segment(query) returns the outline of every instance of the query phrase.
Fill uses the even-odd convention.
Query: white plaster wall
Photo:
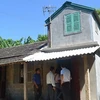
[[[96,74],[97,87],[97,100],[100,100],[100,57],[97,55],[95,55],[95,62]]]
[[[91,100],[97,100],[97,89],[96,86],[97,88],[96,83],[97,85],[96,80],[96,75],[95,62],[95,57],[93,55],[89,55],[88,58],[88,63],[90,74],[90,96]]]
[[[71,8],[66,8],[57,16],[52,20],[51,25],[51,46],[52,48],[59,47],[65,47],[69,45],[71,45],[89,42],[93,41],[91,37],[92,37],[91,32],[92,32],[91,29],[92,31],[91,20],[91,16],[90,18],[91,13],[80,9],[75,9],[77,8],[69,7]],[[81,26],[81,32],[74,34],[65,35],[64,26],[64,15],[71,13],[75,13],[76,12],[80,12]]]
[[[91,25],[92,29],[93,37],[93,41],[97,41],[100,46],[100,30],[98,26],[98,33],[96,33],[95,28],[95,22],[96,22],[92,15],[90,15],[92,20],[91,23],[92,27]]]

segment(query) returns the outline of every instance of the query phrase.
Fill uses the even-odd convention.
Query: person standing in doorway
[[[62,65],[61,68],[62,68],[61,73],[61,84],[62,88],[63,98],[65,100],[70,100],[70,84],[71,76],[70,71],[66,68],[64,68],[66,67]]]
[[[34,88],[35,100],[39,100],[41,96],[42,92],[41,79],[40,72],[40,68],[36,68],[35,72],[36,70],[36,72],[33,76],[33,80]]]
[[[55,76],[54,80],[55,78],[56,91],[55,96],[56,100],[59,98],[60,97],[58,97],[61,91],[60,87],[61,83],[60,85],[61,81],[60,76],[60,70],[57,68],[55,72]]]
[[[54,100],[55,98],[55,86],[54,73],[54,67],[52,66],[51,65],[50,70],[47,74],[46,78],[47,86],[47,96],[46,100]]]

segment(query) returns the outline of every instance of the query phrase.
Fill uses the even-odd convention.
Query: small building
[[[43,86],[43,96],[45,99],[46,89],[46,75],[49,70],[49,68],[52,64],[55,68],[60,68],[60,65],[63,64],[71,71],[72,80],[71,81],[71,100],[99,100],[100,98],[100,71],[100,38],[100,20],[94,8],[89,7],[81,5],[66,1],[59,9],[55,12],[45,21],[47,25],[48,33],[48,41],[22,46],[15,47],[4,49],[0,49],[0,98],[5,98],[8,100],[33,100],[34,96],[33,90],[32,75],[34,73],[34,69],[38,67],[41,68],[41,74]]]
[[[47,26],[48,32],[48,48],[41,50],[41,52],[36,53],[30,56],[24,58],[23,60],[27,62],[33,61],[34,62],[39,61],[37,62],[42,61],[44,64],[50,61],[54,62],[55,63],[55,67],[60,67],[61,63],[65,64],[65,65],[71,72],[72,77],[71,86],[71,100],[100,100],[100,54],[100,20],[97,14],[95,9],[93,8],[81,5],[66,1],[59,9],[55,12],[45,21]],[[47,71],[48,66],[43,71],[44,73],[46,69]],[[43,76],[43,79],[45,79],[45,76]],[[53,65],[51,62],[50,65]]]
[[[14,47],[8,48],[0,49],[0,100],[23,100],[24,98],[24,69],[25,61],[24,63],[23,58],[34,53],[39,52],[40,49],[46,46],[47,46],[47,41],[43,42],[38,42],[33,44],[29,44],[21,46]],[[29,100],[34,100],[32,99],[33,97],[33,90],[32,75],[34,72],[34,66],[42,67],[41,66],[41,62],[39,66],[37,63],[36,61],[36,63],[32,62],[33,63],[28,63],[28,65],[27,70],[28,70],[26,74],[27,74],[28,78],[27,82],[28,84],[28,96]]]

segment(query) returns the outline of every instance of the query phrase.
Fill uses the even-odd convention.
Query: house
[[[74,3],[66,1],[59,9],[55,12],[45,21],[47,26],[48,32],[48,48],[41,50],[41,51],[30,56],[25,57],[23,60],[27,62],[33,61],[34,62],[39,61],[37,62],[42,61],[44,66],[43,67],[45,66],[45,63],[47,63],[50,61],[54,62],[55,63],[55,67],[60,67],[61,62],[62,63],[70,70],[72,75],[71,88],[71,100],[100,100],[100,66],[100,20],[94,8],[89,7]],[[47,72],[46,70],[50,68],[49,67],[45,67],[47,68],[43,70],[44,73],[48,73]],[[45,79],[45,75],[43,75],[43,79]],[[52,63],[49,64],[52,65]]]
[[[100,20],[94,8],[89,7],[81,5],[66,1],[59,9],[55,12],[45,21],[47,25],[48,33],[48,42],[41,42],[39,43],[22,46],[4,49],[0,49],[0,81],[0,98],[2,98],[6,97],[6,99],[11,100],[33,100],[34,97],[33,88],[32,89],[33,84],[31,80],[32,78],[32,74],[34,73],[34,69],[38,67],[41,68],[41,74],[43,86],[43,97],[45,97],[46,89],[46,75],[51,65],[55,67],[55,68],[59,68],[62,63],[71,71],[72,80],[71,81],[71,100],[99,100],[100,98],[100,71],[100,38]]]
[[[47,41],[43,41],[45,42],[39,42],[32,44],[28,44],[20,46],[8,48],[0,49],[0,100],[23,100],[24,96],[24,78],[23,74],[24,68],[24,63],[23,58],[36,52],[39,52],[40,49],[46,47],[47,45]],[[36,65],[32,62],[33,63],[28,63],[27,73],[28,77],[27,84],[28,82],[28,87],[29,93],[28,91],[29,97],[29,99],[32,98],[33,94],[33,85],[31,81],[32,81],[32,75],[34,72],[34,66],[37,66],[37,62]]]

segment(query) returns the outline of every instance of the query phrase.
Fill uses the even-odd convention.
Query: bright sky
[[[0,35],[1,37],[6,39],[10,38],[14,39],[14,40],[22,38],[20,37],[28,38],[26,37],[30,36],[34,39],[36,39],[39,33],[40,34],[44,34],[46,33],[46,29],[44,27],[44,22],[48,15],[49,17],[49,15],[47,12],[44,17],[43,12],[42,6],[43,8],[43,6],[47,6],[51,5],[56,7],[57,10],[66,0],[0,0]],[[100,8],[100,0],[69,0],[72,2],[77,3],[83,5],[89,6],[95,8]]]

